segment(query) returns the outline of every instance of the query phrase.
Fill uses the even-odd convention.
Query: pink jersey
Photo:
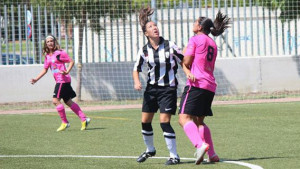
[[[196,80],[195,82],[190,82],[192,81],[187,80],[187,85],[193,86],[199,88],[205,89],[214,92],[216,91],[216,86],[217,86],[213,72],[214,70],[217,53],[217,47],[213,39],[212,39],[208,36],[204,34],[199,34],[201,35],[196,35],[191,38],[190,38],[186,51],[184,55],[185,57],[189,57],[193,56],[195,58],[194,59],[191,65],[191,73],[195,76]]]
[[[72,60],[64,50],[56,50],[51,56],[48,54],[46,55],[44,63],[44,68],[47,69],[50,67],[51,70],[55,79],[56,83],[67,83],[71,82],[71,77],[69,74],[65,75],[64,75],[59,72],[64,71],[66,71],[65,63],[68,63]]]

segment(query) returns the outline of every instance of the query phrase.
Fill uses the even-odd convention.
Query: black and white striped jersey
[[[144,64],[147,63],[148,69],[148,79],[147,84],[155,85],[160,86],[177,86],[178,84],[176,77],[178,66],[183,60],[183,56],[181,51],[174,42],[163,39],[161,36],[158,49],[156,51],[151,45],[149,41],[144,47],[140,49],[138,53],[136,62],[133,70],[136,71],[141,72]]]

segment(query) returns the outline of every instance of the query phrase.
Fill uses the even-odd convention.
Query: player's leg
[[[69,127],[70,126],[66,116],[64,105],[61,103],[59,98],[53,98],[52,101],[53,103],[56,107],[56,109],[60,117],[62,122],[61,126],[56,130],[58,131],[62,131]]]
[[[72,99],[64,99],[65,102],[78,117],[80,118],[82,126],[81,124],[81,130],[86,130],[87,127],[90,122],[90,118],[86,117],[86,116],[81,109],[78,104],[72,101]]]
[[[200,137],[202,137],[209,146],[209,150],[207,151],[208,157],[209,162],[219,162],[219,158],[217,154],[215,152],[213,143],[210,130],[208,126],[203,122],[203,119],[201,124],[201,119],[200,122],[197,122],[201,125],[198,125]]]
[[[163,88],[159,88],[158,91],[158,102],[160,109],[160,124],[162,129],[166,144],[170,154],[170,158],[166,161],[165,165],[172,165],[180,163],[180,158],[177,152],[176,137],[175,132],[170,123],[172,114],[173,115],[175,115],[177,107],[177,89],[174,87],[167,87]]]
[[[154,116],[158,109],[158,106],[156,96],[156,88],[152,86],[147,86],[145,91],[144,94],[142,110],[142,116],[141,120],[142,128],[142,134],[144,142],[144,143],[146,146],[147,147],[145,152],[144,152],[137,158],[137,162],[142,162],[146,161],[146,159],[150,157],[155,156],[156,152],[156,150],[154,146],[153,137],[154,133],[153,132],[152,124],[152,120]]]
[[[62,131],[69,127],[69,123],[66,117],[65,109],[63,104],[62,104],[60,100],[61,100],[61,96],[63,85],[63,83],[56,83],[55,87],[52,101],[55,106],[56,106],[56,109],[60,117],[62,122],[61,126],[56,130],[58,131]]]
[[[146,159],[150,157],[155,156],[156,152],[156,150],[154,146],[153,137],[152,118],[153,120],[154,114],[155,113],[142,112],[142,118],[141,122],[142,126],[142,134],[144,142],[144,143],[146,146],[147,147],[145,152],[144,152],[138,157],[137,162],[142,162],[146,161]]]
[[[167,160],[165,164],[168,165],[172,165],[181,163],[180,162],[180,158],[177,152],[177,150],[176,137],[175,132],[170,123],[171,118],[171,114],[163,113],[161,113],[160,116],[160,124],[163,131],[163,133],[165,140],[166,144],[170,154],[170,158]]]
[[[199,95],[200,93],[198,89],[191,86],[186,86],[183,93],[180,105],[179,118],[179,122],[182,127],[183,127],[184,131],[189,139],[197,150],[196,151],[196,164],[200,164],[203,160],[203,157],[209,148],[209,145],[205,143],[205,142],[201,136],[200,136],[198,128],[198,124],[197,117],[200,115],[196,112],[198,112],[199,100]]]
[[[204,123],[204,116],[197,118],[198,122],[196,123],[198,123],[200,136],[204,138],[205,142],[210,145],[208,152],[207,151],[209,161],[212,162],[217,162],[219,161],[219,157],[218,156],[215,152],[213,143],[210,130],[208,126]],[[207,116],[212,116],[213,114],[211,109],[211,105],[214,97],[214,93],[206,90],[202,90],[202,93],[200,102],[201,108],[202,110],[199,111],[204,112],[203,114]]]
[[[210,147],[207,153],[208,155],[209,162],[219,162],[219,158],[217,154],[215,152],[213,142],[211,135],[211,133],[209,128],[205,123],[202,128],[203,129],[199,128],[199,133],[200,132],[201,132],[200,130],[203,130],[204,135],[204,139],[206,143],[210,145]]]
[[[194,121],[194,119],[195,117],[188,114],[180,114],[179,117],[179,122],[180,124],[183,128],[185,133],[194,146],[196,148],[200,148],[204,142],[204,141],[200,135],[199,133],[197,124]]]
[[[195,88],[191,86],[186,86],[182,95],[181,102],[180,101],[179,119],[179,123],[184,130],[187,136],[194,146],[194,147],[199,148],[203,145],[203,141],[199,134],[196,114],[197,110],[196,110],[198,102],[198,97],[196,88]]]

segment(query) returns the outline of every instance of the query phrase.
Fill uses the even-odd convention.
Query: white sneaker
[[[205,154],[209,149],[209,145],[205,143],[204,142],[200,148],[197,148],[196,153],[195,152],[196,159],[195,164],[198,165],[204,160],[204,156]]]

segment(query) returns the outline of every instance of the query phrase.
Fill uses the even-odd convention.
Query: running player
[[[175,132],[170,124],[171,116],[176,113],[177,105],[176,106],[177,98],[177,83],[176,75],[179,63],[181,65],[183,58],[181,52],[174,42],[167,40],[159,36],[159,30],[155,22],[149,20],[149,17],[153,14],[153,10],[149,7],[141,9],[139,14],[140,24],[144,34],[148,38],[148,43],[139,50],[133,72],[134,88],[141,91],[142,87],[139,77],[139,72],[142,72],[142,66],[147,63],[148,69],[148,77],[147,86],[144,93],[142,112],[142,133],[145,145],[148,148],[138,157],[137,162],[144,162],[149,157],[155,156],[156,152],[153,141],[153,137],[152,120],[156,112],[160,109],[160,123],[167,146],[170,153],[170,157],[165,164],[170,165],[178,164],[180,161],[177,151]]]
[[[179,114],[179,122],[189,139],[196,148],[196,165],[200,164],[203,160],[204,154],[208,151],[209,162],[218,162],[220,157],[215,153],[209,128],[204,122],[205,116],[213,116],[211,106],[217,86],[215,80],[214,73],[213,75],[217,53],[217,46],[213,39],[208,36],[210,33],[214,36],[220,36],[228,26],[230,19],[219,11],[213,23],[211,19],[204,17],[200,17],[194,22],[193,31],[195,34],[189,41],[184,53],[183,67],[188,80],[181,99]]]
[[[37,77],[31,80],[31,84],[34,84],[46,74],[49,68],[50,68],[53,74],[56,83],[55,87],[52,101],[55,106],[59,114],[62,121],[61,126],[56,131],[62,131],[69,127],[70,125],[66,117],[65,109],[63,104],[61,102],[61,98],[81,120],[82,125],[81,126],[81,130],[85,130],[90,121],[90,118],[87,118],[80,108],[76,103],[72,101],[72,98],[76,97],[76,93],[73,90],[71,86],[71,77],[69,73],[74,65],[73,59],[69,57],[67,53],[63,50],[61,50],[59,44],[54,36],[50,35],[46,37],[44,42],[43,53],[45,55],[44,68]],[[65,63],[69,63],[68,69],[65,68]]]

